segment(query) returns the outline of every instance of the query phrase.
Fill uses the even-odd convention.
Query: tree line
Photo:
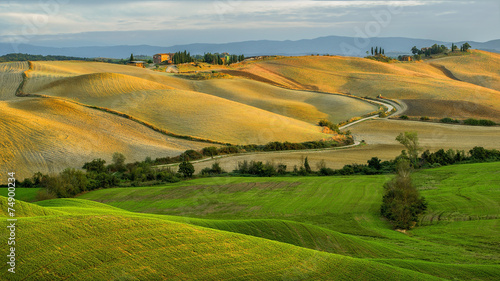
[[[89,61],[93,59],[77,57],[53,55],[46,55],[48,56],[40,55],[36,55],[17,53],[10,53],[12,54],[8,54],[1,56],[0,57],[0,62],[26,61],[55,61],[74,60]]]
[[[441,45],[435,44],[430,47],[426,47],[419,49],[416,46],[412,47],[411,51],[414,56],[414,58],[418,60],[421,59],[421,55],[425,55],[426,57],[430,57],[431,55],[445,53],[449,53],[450,49],[444,45]],[[471,45],[467,42],[460,46],[460,51],[463,52],[467,52],[471,47]],[[451,52],[455,52],[458,48],[458,46],[453,43],[452,42],[451,51]]]

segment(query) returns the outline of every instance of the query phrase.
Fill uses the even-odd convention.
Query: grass
[[[429,204],[429,213],[423,220],[423,225],[404,234],[392,230],[386,221],[380,219],[378,212],[383,183],[391,176],[248,178],[209,178],[177,183],[162,187],[122,188],[99,190],[84,194],[77,199],[53,199],[32,204],[22,203],[27,217],[19,217],[19,223],[25,230],[19,234],[19,250],[25,257],[18,266],[24,270],[15,277],[21,279],[53,280],[79,278],[84,271],[86,278],[171,279],[264,279],[375,280],[384,279],[431,280],[435,278],[462,280],[497,280],[500,275],[499,237],[498,220],[500,196],[495,187],[500,185],[499,163],[483,163],[458,165],[419,171],[413,175],[414,181]]]
[[[87,279],[148,279],[191,280],[260,279],[264,280],[305,279],[340,280],[359,278],[366,280],[377,280],[392,277],[416,280],[429,280],[436,279],[431,276],[371,261],[315,251],[291,245],[249,236],[199,227],[117,210],[105,212],[109,207],[90,204],[83,200],[54,200],[49,203],[50,207],[36,206],[45,213],[25,218],[19,218],[17,223],[23,227],[23,231],[17,233],[16,253],[24,258],[18,260],[16,275],[10,275],[9,280],[35,279],[40,280]],[[2,279],[7,277],[6,265],[2,265]],[[71,210],[75,213],[63,213],[57,209]]]
[[[16,188],[15,195],[15,199],[22,201],[29,202],[34,202],[36,199],[36,195],[40,188]],[[8,197],[8,189],[6,188],[0,188],[0,196]]]

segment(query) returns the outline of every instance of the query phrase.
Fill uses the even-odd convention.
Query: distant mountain
[[[251,41],[217,44],[210,44],[202,43],[165,47],[145,45],[128,46],[124,45],[117,46],[73,47],[60,48],[52,47],[43,47],[25,44],[15,46],[7,43],[0,43],[0,55],[11,53],[26,53],[38,55],[56,55],[85,57],[128,58],[131,53],[149,55],[162,52],[173,52],[186,50],[194,54],[202,54],[206,52],[227,52],[237,54],[243,54],[247,56],[264,55],[293,55],[326,54],[352,56],[365,56],[367,51],[373,46],[383,47],[387,55],[396,56],[400,54],[408,54],[413,46],[426,47],[435,44],[451,46],[452,42],[445,42],[432,40],[397,37],[377,38],[362,38],[329,36],[312,39],[308,39],[293,41],[275,41],[267,40]],[[480,49],[500,53],[500,39],[482,43],[478,42],[468,41],[474,49]],[[458,45],[465,42],[453,42]]]

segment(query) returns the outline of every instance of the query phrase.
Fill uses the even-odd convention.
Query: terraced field
[[[116,278],[223,279],[305,279],[338,280],[353,279],[374,280],[385,279],[432,280],[437,277],[452,280],[496,280],[500,277],[499,228],[500,197],[495,187],[500,185],[499,163],[483,163],[451,166],[417,172],[412,177],[429,204],[429,209],[420,226],[405,234],[392,230],[388,223],[378,217],[383,183],[391,176],[312,177],[276,178],[215,178],[194,180],[161,187],[119,188],[94,191],[83,195],[76,199],[54,199],[33,204],[19,203],[19,222],[27,231],[20,233],[19,248],[28,258],[21,261],[19,267],[23,269],[16,277],[58,280],[66,278],[76,278],[84,271],[86,278],[100,278],[104,276]],[[2,211],[6,200],[1,198]]]

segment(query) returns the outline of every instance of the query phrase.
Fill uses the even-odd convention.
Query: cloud
[[[500,37],[499,31],[491,31],[492,21],[499,23],[500,5],[493,1],[426,1],[422,0],[378,1],[321,1],[317,0],[271,1],[216,0],[208,1],[187,1],[87,0],[83,1],[69,0],[29,0],[2,2],[0,6],[2,25],[0,36],[9,34],[24,36],[28,29],[33,30],[30,35],[73,34],[85,32],[139,31],[144,30],[195,30],[215,32],[228,29],[242,32],[275,29],[301,29],[303,38],[310,38],[309,34],[317,34],[321,28],[324,35],[345,35],[352,36],[354,27],[363,28],[366,23],[374,20],[373,13],[385,10],[390,6],[398,6],[401,11],[398,15],[393,15],[390,24],[382,30],[381,35],[388,36],[430,36],[439,32],[435,30],[422,32],[422,23],[435,26],[445,18],[450,22],[457,22],[467,14],[469,27],[465,30],[458,23],[455,28],[450,24],[451,35],[467,34],[468,30],[482,30],[484,38],[489,31],[490,37]]]

